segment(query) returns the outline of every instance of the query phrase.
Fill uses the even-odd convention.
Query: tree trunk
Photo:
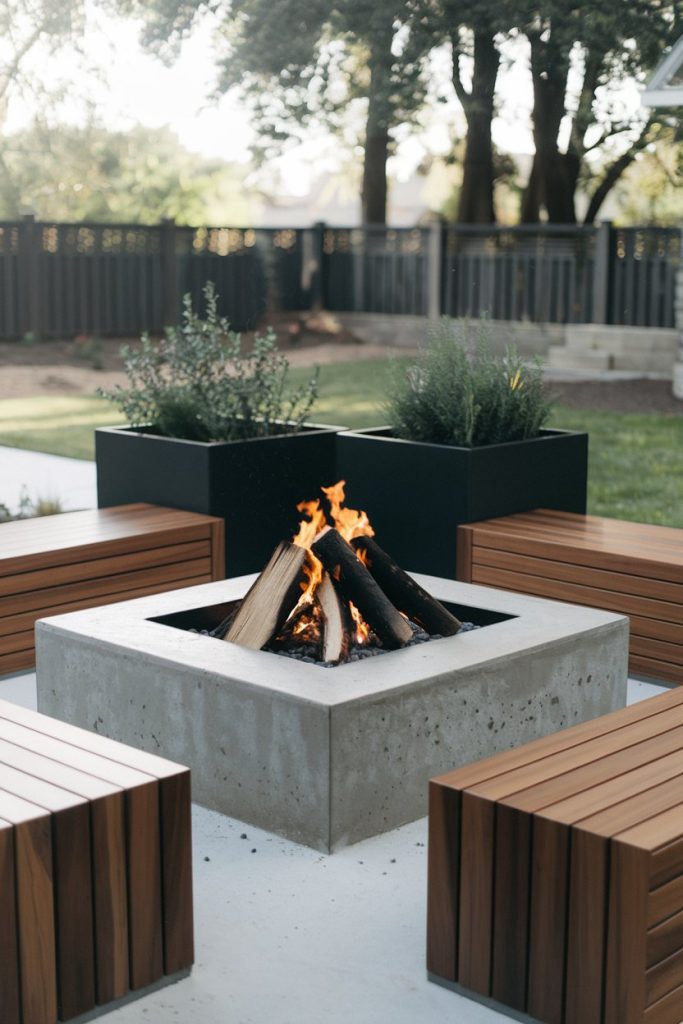
[[[494,185],[494,167],[491,128],[494,106],[494,95],[500,57],[491,32],[477,30],[474,37],[474,62],[471,92],[463,104],[468,127],[463,170],[463,178],[458,207],[458,222],[489,224],[495,222],[495,214],[493,193]],[[454,80],[460,74],[457,65],[453,69]],[[461,96],[461,89],[455,87]]]
[[[631,148],[614,161],[607,169],[602,179],[592,194],[584,220],[584,224],[592,224],[595,220],[602,205],[610,192],[621,176],[633,162],[637,156],[646,146],[651,123],[649,119],[639,138],[632,144]]]
[[[538,35],[530,35],[532,76],[534,100],[532,117],[535,151],[531,174],[522,199],[522,219],[525,224],[539,222],[541,210],[545,209],[549,221],[553,223],[576,223],[574,197],[579,166],[574,154],[559,153],[557,143],[560,126],[565,112],[565,97],[569,64],[568,54],[549,40],[542,40]]]
[[[364,152],[364,162],[361,198],[363,224],[381,224],[386,224],[387,190],[386,168],[389,146],[389,129],[391,121],[391,78],[393,28],[391,24],[372,39],[370,58],[370,81]]]

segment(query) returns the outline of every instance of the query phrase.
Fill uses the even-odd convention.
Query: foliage
[[[127,132],[109,131],[94,121],[82,127],[68,125],[50,126],[38,120],[29,128],[6,137],[3,143],[0,170],[0,218],[15,219],[28,208],[35,212],[38,219],[60,221],[95,220],[101,222],[157,223],[164,218],[172,218],[181,224],[224,223],[249,223],[250,209],[244,198],[241,173],[235,168],[220,161],[203,158],[184,149],[173,132],[166,128],[153,129],[138,126]]]
[[[523,204],[523,220],[538,220],[542,208],[551,222],[575,222],[575,192],[582,177],[590,197],[585,222],[592,223],[607,195],[639,152],[648,145],[659,116],[657,112],[635,114],[624,105],[623,85],[629,81],[641,82],[658,61],[667,45],[677,38],[682,29],[679,0],[631,0],[627,3],[599,5],[578,0],[530,0],[519,7],[518,28],[529,38],[534,95],[533,125],[536,151],[534,166]]]
[[[57,514],[63,511],[61,503],[58,498],[50,498],[39,496],[34,501],[30,496],[25,486],[21,488],[17,513],[12,513],[7,505],[0,503],[0,523],[30,518],[46,516]]]
[[[550,423],[553,428],[589,431],[590,453],[588,488],[588,513],[641,522],[683,527],[683,475],[680,471],[680,453],[683,448],[683,415],[651,414],[622,414],[609,411],[581,411],[555,405]],[[0,400],[0,444],[92,460],[94,427],[108,425],[119,416],[104,400],[80,395],[48,396]],[[320,378],[320,400],[316,408],[325,422],[346,424],[350,427],[379,426],[387,421],[379,408],[392,373],[386,359],[323,365]],[[307,368],[292,368],[290,375],[294,386],[305,383],[310,372]],[[649,472],[641,472],[646,463]]]
[[[422,350],[418,364],[394,378],[387,406],[391,424],[396,435],[405,439],[457,446],[471,447],[520,440],[537,436],[550,414],[550,402],[546,396],[539,364],[529,369],[513,349],[508,348],[503,356],[493,355],[488,348],[484,331],[480,333],[472,352],[468,351],[466,329],[454,321],[444,320],[431,332],[428,346]]]
[[[250,107],[255,131],[254,157],[262,164],[301,141],[308,130],[327,129],[344,138],[351,147],[365,146],[365,170],[362,199],[365,219],[376,223],[384,219],[386,196],[386,162],[393,145],[392,131],[399,125],[409,124],[425,100],[425,60],[433,42],[411,26],[406,15],[408,6],[400,0],[338,0],[331,4],[315,0],[235,0],[228,6],[173,0],[110,0],[118,9],[141,16],[144,22],[143,42],[165,59],[173,59],[183,38],[212,9],[222,22],[216,36],[219,70],[217,88],[221,93],[238,87]],[[358,133],[355,119],[360,109],[365,129]]]
[[[244,352],[241,336],[231,331],[227,320],[217,314],[217,298],[213,284],[209,282],[204,290],[207,314],[203,321],[193,309],[190,295],[185,295],[182,323],[179,328],[169,328],[158,342],[144,335],[138,352],[125,347],[122,351],[130,387],[98,392],[119,406],[133,427],[150,425],[161,435],[199,441],[228,441],[270,436],[300,430],[317,396],[317,370],[307,384],[292,392],[287,390],[288,360],[278,350],[274,333],[270,330],[263,336],[255,335],[251,352]]]

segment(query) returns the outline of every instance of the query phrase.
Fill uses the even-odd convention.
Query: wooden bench
[[[0,1021],[4,1024],[53,1024],[79,1015],[192,966],[193,958],[190,774],[187,768],[0,700]]]
[[[548,510],[536,511],[459,526],[458,530],[457,576],[461,580],[602,609],[629,615],[631,628],[629,669],[634,673],[674,683],[683,683],[683,530]]]
[[[683,1019],[683,690],[676,690],[449,773],[430,782],[428,924],[428,970],[434,976],[550,1024],[674,1024]]]
[[[10,522],[0,525],[0,675],[35,666],[34,623],[39,618],[224,578],[223,544],[224,528],[223,519],[144,504],[135,504]]]

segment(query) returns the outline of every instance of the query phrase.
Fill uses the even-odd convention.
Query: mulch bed
[[[553,383],[550,388],[558,403],[566,407],[582,410],[609,411],[620,413],[641,413],[645,414],[662,413],[683,415],[683,402],[673,396],[671,380],[634,379],[630,380],[600,381],[585,381]]]

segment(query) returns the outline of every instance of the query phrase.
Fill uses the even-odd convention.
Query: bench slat
[[[15,900],[15,887],[14,837],[11,823],[0,820],[0,906],[3,910],[0,914],[0,949],[3,953],[0,957],[0,1020],[8,1024],[20,1024],[19,964],[17,940],[17,920]]]
[[[210,544],[207,539],[189,542],[149,548],[134,552],[121,554],[114,557],[104,557],[20,573],[12,576],[6,575],[0,578],[0,597],[15,597],[19,594],[52,588],[65,584],[155,567],[178,561],[188,561],[195,558],[207,559],[210,555]]]
[[[559,599],[560,592],[564,601],[601,608],[621,613],[638,615],[642,618],[651,618],[677,624],[683,627],[683,605],[628,594],[612,592],[564,582],[559,586],[555,581],[500,569],[489,569],[486,565],[473,568],[472,583],[494,586],[539,596]]]
[[[59,614],[61,605],[68,604],[85,597],[95,606],[104,598],[108,599],[122,593],[127,598],[129,593],[160,584],[182,586],[183,580],[195,578],[206,572],[207,557],[185,561],[182,557],[170,564],[149,567],[139,570],[115,572],[100,579],[89,579],[39,590],[33,590],[14,596],[0,597],[0,616],[28,612],[48,606],[53,610],[53,614]]]
[[[475,545],[473,549],[474,559],[478,566],[485,566],[491,569],[502,569],[544,579],[573,583],[586,587],[619,593],[625,591],[632,595],[681,604],[683,600],[683,581],[676,583],[656,579],[651,576],[647,577],[595,567],[578,566],[572,562],[563,562],[512,553],[492,548],[486,548]]]
[[[211,576],[205,574],[185,579],[179,579],[127,591],[102,595],[100,600],[94,601],[89,597],[67,603],[56,608],[49,605],[35,610],[17,615],[0,618],[0,644],[2,636],[11,634],[17,631],[24,631],[32,629],[38,619],[92,607],[98,604],[109,604],[162,592],[171,589],[179,589],[192,586],[211,581]]]

